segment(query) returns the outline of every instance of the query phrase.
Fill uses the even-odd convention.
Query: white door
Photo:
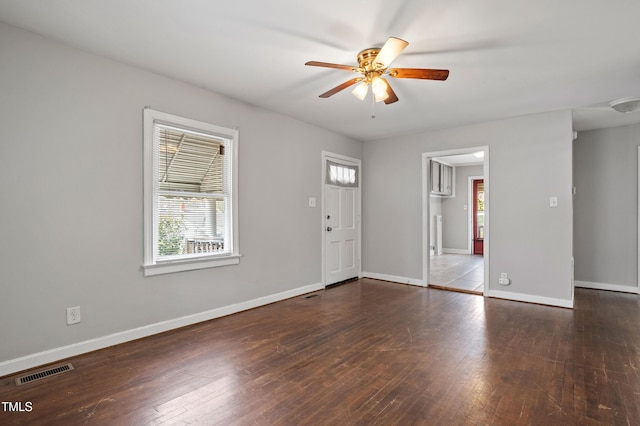
[[[325,178],[323,204],[324,208],[324,218],[325,286],[353,278],[357,278],[360,273],[360,214],[359,163],[335,158],[325,158]]]

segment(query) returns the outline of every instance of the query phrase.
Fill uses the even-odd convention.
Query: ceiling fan
[[[360,51],[357,57],[358,66],[353,66],[314,61],[307,61],[304,65],[339,69],[359,73],[363,75],[347,81],[320,95],[321,98],[327,98],[355,84],[359,83],[352,92],[357,97],[362,100],[366,97],[370,85],[376,102],[384,101],[385,105],[399,101],[397,96],[384,76],[388,76],[396,78],[405,78],[435,80],[447,80],[450,70],[417,68],[389,68],[390,64],[396,59],[409,43],[399,38],[390,37],[381,48],[370,48]]]

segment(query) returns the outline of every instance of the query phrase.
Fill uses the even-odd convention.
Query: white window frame
[[[143,267],[144,276],[150,276],[192,270],[239,264],[240,258],[238,232],[238,199],[237,182],[238,130],[223,127],[154,110],[146,107],[143,114],[144,136],[144,251]],[[156,192],[157,187],[158,165],[154,159],[158,157],[156,152],[158,148],[154,142],[154,127],[156,123],[168,125],[179,128],[216,135],[228,140],[230,146],[225,147],[225,152],[229,152],[232,156],[230,163],[230,170],[227,176],[231,180],[230,184],[231,192],[229,205],[231,210],[228,216],[230,220],[228,233],[230,240],[230,249],[227,253],[221,254],[213,253],[195,258],[168,260],[157,260],[155,254],[155,242],[157,238],[157,214],[158,206]]]

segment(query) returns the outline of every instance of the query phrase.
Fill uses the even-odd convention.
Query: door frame
[[[467,250],[468,254],[473,255],[473,239],[474,235],[473,222],[473,181],[475,180],[484,179],[484,176],[468,176],[468,193],[467,191],[468,198],[467,208],[468,214],[468,246]]]
[[[327,287],[326,266],[326,232],[325,228],[326,206],[326,190],[328,185],[326,183],[326,162],[329,160],[358,166],[359,175],[358,182],[358,186],[356,190],[356,205],[357,211],[356,215],[357,227],[357,268],[358,278],[362,278],[362,222],[361,218],[362,206],[362,198],[361,194],[362,190],[362,160],[356,158],[330,152],[326,151],[322,151],[321,160],[321,214],[320,221],[321,243],[321,282],[323,286]]]
[[[472,213],[473,214],[472,223],[473,246],[471,254],[476,255],[477,229],[477,219],[478,215],[477,206],[477,186],[481,180],[484,185],[484,179],[480,178],[472,181],[472,200],[473,204]],[[484,252],[484,236],[482,239],[482,256]]]
[[[431,177],[430,160],[433,158],[476,153],[474,152],[484,151],[483,166],[483,176],[485,188],[485,227],[484,250],[483,260],[484,264],[484,284],[483,293],[486,298],[489,291],[490,242],[490,177],[489,146],[478,146],[474,147],[439,151],[422,152],[422,159],[422,264],[423,273],[422,284],[425,288],[429,285],[430,269],[430,261],[431,257],[430,250],[431,225],[430,204],[430,193]],[[468,203],[468,210],[473,206]]]

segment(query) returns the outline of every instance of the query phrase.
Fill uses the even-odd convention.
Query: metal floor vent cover
[[[68,363],[63,365],[43,370],[24,376],[19,377],[15,379],[16,385],[18,386],[35,381],[48,377],[60,374],[75,369],[71,363]]]

